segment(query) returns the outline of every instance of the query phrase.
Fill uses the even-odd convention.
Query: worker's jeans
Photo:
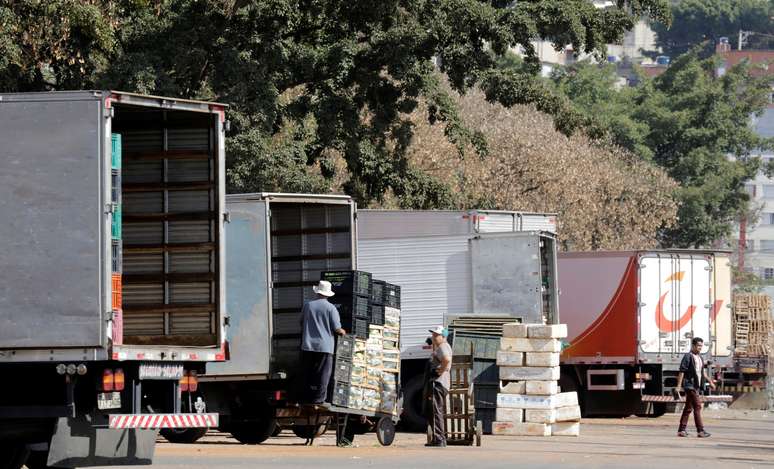
[[[448,392],[440,382],[433,382],[432,405],[432,415],[430,419],[428,419],[431,427],[432,437],[431,444],[446,444],[445,420],[446,406],[446,399]]]
[[[685,389],[685,396],[686,400],[680,421],[679,427],[678,431],[685,431],[687,426],[689,417],[693,410],[694,415],[694,419],[697,431],[700,433],[704,431],[703,421],[701,416],[702,404],[699,398],[698,392],[694,389]]]
[[[327,393],[333,366],[333,354],[318,352],[302,351],[302,361],[305,371],[303,395],[304,402],[311,403],[322,403],[326,401]]]

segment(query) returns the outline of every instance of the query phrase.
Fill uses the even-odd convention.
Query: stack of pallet
[[[736,354],[753,357],[760,356],[766,356],[771,355],[770,336],[774,330],[774,322],[771,312],[771,298],[767,295],[743,293],[734,295],[734,313],[736,348]]]
[[[492,433],[496,435],[545,436],[578,436],[580,432],[580,410],[576,392],[559,392],[561,339],[567,336],[567,325],[517,324],[504,324],[503,329],[503,336],[497,356],[501,386],[497,399],[496,420],[492,426]]]

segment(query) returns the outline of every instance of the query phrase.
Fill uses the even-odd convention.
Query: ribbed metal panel
[[[157,213],[163,211],[163,192],[129,192],[123,194],[123,210],[125,214],[136,213]]]
[[[179,160],[168,160],[168,180],[171,182],[202,182],[211,180],[210,162],[207,160],[188,160],[183,159]]]
[[[557,233],[556,220],[556,216],[548,214],[521,214],[521,231],[544,231],[552,233]]]
[[[167,130],[168,146],[169,150],[201,150],[206,151],[209,147],[209,129],[191,129],[171,128]]]
[[[377,210],[358,210],[358,240],[402,237],[403,238],[411,238],[423,236],[447,236],[470,233],[472,229],[467,212],[459,211],[399,211]]]
[[[296,313],[286,312],[273,315],[273,329],[275,335],[300,334],[301,314],[300,310]]]
[[[159,244],[163,242],[163,222],[133,222],[131,223],[123,223],[123,242],[130,245],[135,244]]]
[[[206,211],[210,210],[212,206],[211,201],[211,194],[207,191],[171,191],[168,195],[168,209],[170,213],[181,212],[187,212]]]
[[[124,183],[137,183],[160,182],[163,180],[163,165],[162,161],[148,160],[150,161],[138,160],[124,159],[122,169],[122,178]]]
[[[480,211],[471,212],[476,216],[477,231],[481,233],[518,231],[519,222],[515,213],[504,213]]]
[[[272,277],[275,283],[296,282],[301,282],[303,279],[303,263],[300,261],[288,261],[284,262],[272,262]]]
[[[190,283],[174,282],[169,284],[169,294],[171,303],[193,304],[205,304],[211,302],[211,284],[208,282],[192,282]]]
[[[352,241],[350,233],[333,233],[328,236],[328,248],[330,252],[340,254],[347,253],[351,253],[352,247]]]
[[[123,302],[124,306],[130,306],[148,304],[161,304],[164,300],[164,290],[162,284],[125,284],[122,286]]]
[[[452,315],[470,314],[472,307],[470,258],[467,235],[457,236],[394,239],[388,240],[359,240],[358,251],[358,268],[372,273],[374,277],[401,286],[402,297],[401,302],[401,346],[405,356],[423,356],[428,354],[421,349],[429,329],[443,324],[445,314]]]
[[[306,288],[300,287],[274,287],[272,299],[274,309],[284,309],[295,308],[300,309],[303,305],[303,301],[309,298],[305,298],[305,290],[309,290],[311,293],[311,287]]]
[[[128,154],[142,152],[159,151],[163,149],[163,131],[160,129],[152,130],[124,130],[121,132],[122,140],[122,148],[123,152]]]
[[[298,256],[302,254],[302,235],[283,235],[281,236],[272,236],[272,256],[277,257]]]
[[[205,273],[210,271],[212,267],[211,252],[173,252],[169,254],[169,271],[173,273]]]
[[[164,334],[164,315],[160,313],[133,313],[131,314],[124,314],[123,320],[124,336],[159,336]]]
[[[186,335],[207,334],[212,334],[212,322],[213,312],[181,313],[176,312],[171,314],[169,320],[170,334],[177,335],[188,334]]]
[[[300,230],[302,226],[301,209],[299,204],[273,204],[271,211],[271,230],[275,231],[279,230],[286,231]]]
[[[211,232],[211,222],[206,220],[199,221],[172,221],[168,222],[169,230],[169,243],[193,243],[208,242],[212,241]]]
[[[164,264],[164,258],[162,253],[124,253],[123,269],[123,273],[128,274],[159,273],[163,272]]]

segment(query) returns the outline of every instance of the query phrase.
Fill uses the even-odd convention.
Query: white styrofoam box
[[[526,366],[537,367],[552,367],[559,366],[560,362],[560,353],[548,352],[526,352]]]
[[[539,423],[550,424],[556,422],[556,414],[555,409],[525,409],[524,412],[524,421],[530,423]]]
[[[514,394],[498,394],[497,399],[497,407],[510,408],[533,409],[553,409],[561,407],[574,406],[578,405],[577,392],[568,392],[549,396],[518,395]]]
[[[560,423],[555,423],[550,426],[551,435],[556,436],[580,436],[580,422],[558,422]]]
[[[561,342],[556,339],[538,339],[516,338],[501,338],[500,350],[504,351],[523,352],[561,352]]]
[[[496,364],[499,366],[524,366],[524,352],[518,352],[498,351],[496,355]]]
[[[581,411],[579,405],[573,405],[569,406],[561,407],[555,409],[555,422],[571,422],[580,421],[581,417]]]
[[[503,337],[510,338],[527,338],[527,325],[519,323],[509,323],[503,325]]]
[[[557,381],[526,381],[525,384],[525,393],[531,395],[553,395],[559,393],[559,387]]]
[[[520,423],[524,421],[524,409],[504,408],[496,408],[496,421],[505,422],[509,422]]]
[[[522,381],[512,381],[505,384],[501,384],[500,389],[500,393],[507,394],[526,394],[526,382]]]
[[[528,338],[554,338],[559,339],[567,337],[567,324],[557,324],[555,325],[529,325],[528,330]]]
[[[550,425],[530,423],[504,422],[496,421],[492,423],[492,435],[499,435],[524,436],[551,436],[551,429]]]
[[[555,381],[560,379],[560,367],[515,367],[499,366],[499,378],[502,380],[521,381],[522,380],[527,381],[531,380],[544,381]]]

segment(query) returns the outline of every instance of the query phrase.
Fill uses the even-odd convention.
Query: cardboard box
[[[556,325],[529,325],[528,330],[528,338],[554,338],[558,339],[567,337],[567,324],[558,324]]]
[[[560,353],[550,352],[527,352],[525,362],[526,366],[537,367],[555,367],[560,365]],[[511,353],[517,353],[516,351]]]
[[[526,436],[551,436],[551,427],[544,424],[527,423],[505,422],[496,421],[492,423],[492,435],[499,435]]]
[[[571,436],[578,437],[580,434],[580,422],[563,422],[550,425],[551,435],[556,436]]]
[[[526,324],[516,323],[509,323],[503,325],[503,337],[510,338],[527,338],[528,334],[527,329],[528,326]]]
[[[550,424],[556,422],[556,418],[555,409],[525,409],[524,412],[524,421],[531,423],[537,423]]]
[[[526,381],[525,384],[525,393],[529,395],[541,395],[545,396],[554,395],[559,392],[559,387],[557,381]]]
[[[573,406],[560,407],[555,410],[555,422],[576,422],[581,420],[581,411],[579,405],[571,405]]]
[[[561,342],[556,339],[538,339],[516,338],[501,338],[500,350],[504,351],[521,352],[561,352]]]
[[[577,393],[572,392],[562,393],[551,396],[518,395],[516,394],[498,394],[497,399],[497,407],[510,408],[533,409],[553,409],[561,407],[578,406]]]
[[[499,366],[511,366],[511,367],[524,365],[524,352],[518,352],[498,351],[496,355],[496,364]]]
[[[539,381],[557,381],[560,377],[560,367],[513,367],[499,366],[499,377],[501,380],[518,381],[528,381],[532,380]]]
[[[501,381],[500,389],[500,393],[507,394],[526,394],[526,382],[522,381],[511,381],[504,384]]]
[[[496,408],[496,421],[503,422],[509,422],[520,423],[524,422],[524,409],[504,408]]]

